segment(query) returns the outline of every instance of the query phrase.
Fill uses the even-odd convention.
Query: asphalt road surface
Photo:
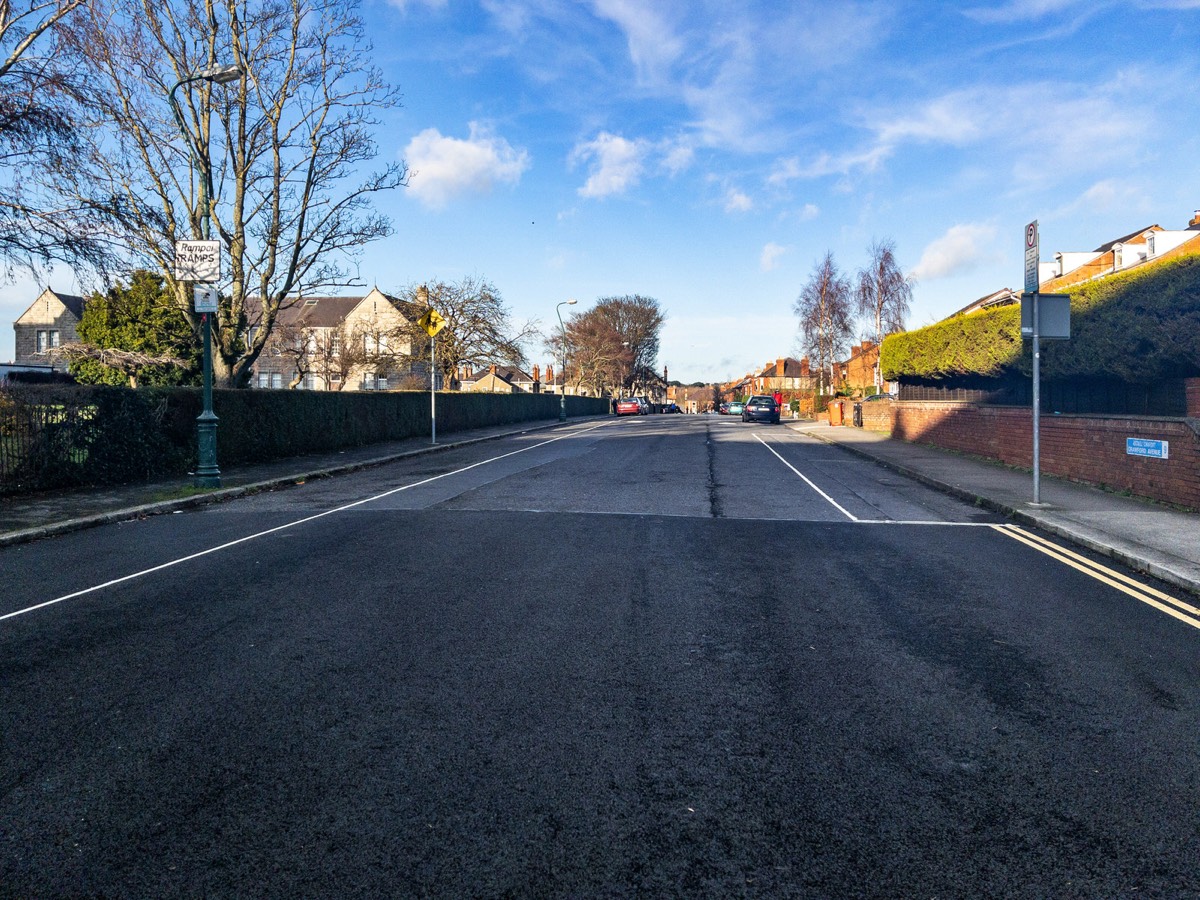
[[[652,416],[575,425],[445,452],[198,510],[101,528],[0,550],[0,896],[301,896],[1200,897],[1200,618],[1193,600],[1089,560],[784,426],[752,426],[724,417]]]

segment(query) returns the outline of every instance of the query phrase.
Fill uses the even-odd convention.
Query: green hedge
[[[194,388],[142,388],[26,385],[0,390],[0,494],[77,486],[128,483],[185,475],[197,462],[196,418],[202,409],[201,391]],[[231,390],[214,392],[213,406],[218,418],[218,464],[223,467],[348,448],[430,434],[430,395],[426,392],[333,393],[304,391]],[[441,393],[437,396],[438,436],[469,429],[559,417],[560,399],[557,395]],[[610,411],[607,399],[566,397],[568,416],[600,415]]]
[[[1043,342],[1042,373],[1045,378],[1106,377],[1136,383],[1200,375],[1200,256],[1193,253],[1148,268],[1076,286],[1071,292],[1071,340]],[[1029,344],[1021,339],[1019,307],[1010,306],[953,318],[916,331],[887,337],[881,349],[881,367],[888,380],[948,378],[966,375],[996,376],[1031,373]]]

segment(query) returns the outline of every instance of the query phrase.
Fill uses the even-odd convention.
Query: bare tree
[[[0,0],[0,137],[0,276],[11,277],[18,266],[36,272],[39,266],[59,259],[81,269],[103,270],[107,255],[103,243],[96,239],[96,225],[87,211],[42,191],[32,173],[57,170],[72,163],[80,146],[72,110],[79,97],[79,83],[71,61],[59,44],[60,25],[80,7],[84,0],[30,0],[24,3]]]
[[[583,313],[574,315],[564,324],[567,353],[567,369],[563,374],[564,382],[574,381],[578,393],[585,385],[593,394],[602,395],[617,385],[625,383],[632,377],[633,356],[628,343],[601,310],[594,308]],[[562,353],[563,337],[559,335],[547,341],[547,348],[556,354]]]
[[[154,355],[132,350],[110,347],[97,347],[79,342],[71,342],[43,352],[50,358],[63,358],[73,362],[85,360],[89,360],[119,372],[126,378],[130,388],[136,389],[142,373],[147,369],[153,367],[165,367],[184,368],[189,365],[189,361],[172,355]]]
[[[860,315],[868,318],[873,327],[873,340],[878,344],[885,335],[904,329],[915,281],[911,276],[904,275],[895,259],[895,248],[892,240],[881,240],[873,243],[868,250],[869,264],[858,272],[855,293],[857,308]]]
[[[93,113],[87,145],[70,171],[55,173],[50,186],[63,196],[105,216],[114,239],[124,241],[131,256],[172,278],[175,240],[202,237],[204,219],[210,215],[224,256],[221,300],[214,331],[214,375],[227,386],[244,386],[289,297],[352,284],[348,263],[367,243],[391,233],[388,221],[370,210],[371,196],[406,184],[408,168],[396,162],[358,182],[362,169],[378,155],[371,133],[378,111],[398,104],[397,96],[372,67],[355,0],[301,0],[264,4],[230,0],[90,0],[63,31],[70,50],[86,65]],[[196,76],[220,64],[235,64],[242,74],[230,85],[216,85]],[[175,90],[183,123],[177,123],[168,99]],[[178,284],[177,302],[188,308],[191,299]],[[191,314],[197,334],[201,319]]]
[[[618,297],[601,298],[592,310],[598,317],[609,324],[628,348],[629,360],[627,372],[631,383],[623,385],[632,389],[640,386],[644,389],[647,382],[646,372],[656,372],[660,343],[660,333],[665,320],[665,315],[656,299],[635,294]]]
[[[409,332],[413,358],[429,359],[429,337],[415,322],[429,308],[435,309],[445,320],[446,324],[436,337],[437,367],[448,383],[459,366],[464,364],[474,368],[489,364],[523,367],[527,361],[525,345],[539,334],[537,322],[514,323],[509,309],[497,288],[486,279],[468,276],[455,283],[439,281],[406,287],[400,296],[401,310],[413,324]]]
[[[831,251],[814,268],[813,274],[803,288],[792,309],[799,318],[807,352],[816,360],[821,387],[831,386],[833,382],[833,367],[838,356],[844,352],[848,339],[853,334],[850,301],[851,290],[849,280],[838,271]]]

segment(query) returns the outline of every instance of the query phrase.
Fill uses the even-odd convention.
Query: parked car
[[[720,402],[718,409],[718,413],[724,415],[729,413],[729,402]]]
[[[777,425],[780,421],[780,408],[773,397],[768,395],[755,395],[750,398],[745,405],[742,414],[742,422],[761,421]]]
[[[668,414],[677,413],[681,413],[684,411],[674,402],[670,402],[663,407],[662,412]]]
[[[640,411],[642,415],[650,414],[653,410],[648,398],[644,397],[636,397],[635,400],[640,404]]]
[[[729,403],[727,411],[727,414],[737,416],[742,415],[745,405],[742,401],[734,401]]]
[[[616,400],[615,407],[615,411],[617,416],[630,415],[638,415],[642,412],[641,407],[636,398],[624,398]]]

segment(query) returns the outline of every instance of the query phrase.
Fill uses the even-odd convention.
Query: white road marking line
[[[1200,629],[1200,618],[1189,614],[1200,616],[1200,609],[1177,599],[1069,550],[1013,525],[993,525],[995,530],[1126,594],[1195,628]],[[1160,598],[1178,609],[1154,599]]]
[[[347,504],[231,541],[115,579],[83,589],[22,609],[0,615],[0,622],[26,614],[174,567],[181,564],[260,538],[364,505],[410,489],[418,487],[538,448],[603,427],[612,423],[604,422],[472,464],[465,467],[392,489],[383,493]]]
[[[793,466],[768,444],[763,440],[759,434],[755,433],[754,437],[765,447],[823,498],[853,522],[859,522],[860,520],[844,508],[797,469]]]

